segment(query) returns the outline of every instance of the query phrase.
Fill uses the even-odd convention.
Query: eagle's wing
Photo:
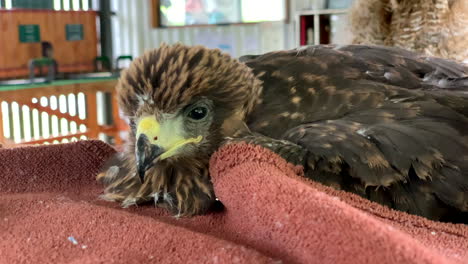
[[[280,140],[258,135],[238,139],[263,146],[270,149],[292,163],[304,166],[304,172],[306,177],[332,187],[351,192],[396,209],[438,220],[454,220],[444,218],[453,211],[468,212],[468,157],[468,145],[462,135],[451,129],[447,129],[438,122],[431,120],[422,120],[418,122],[377,124],[364,127],[359,123],[344,119],[334,120],[305,124],[292,128]]]
[[[468,211],[468,184],[466,172],[468,168],[466,157],[468,146],[464,144],[461,135],[455,131],[441,127],[440,123],[432,120],[423,120],[419,122],[378,124],[362,128],[357,124],[346,120],[335,120],[326,122],[302,125],[291,130],[285,139],[297,144],[307,149],[310,153],[307,159],[307,176],[342,189],[357,193],[395,208],[421,215],[435,214],[440,206],[439,202],[462,211]],[[378,187],[384,187],[384,191],[378,191]]]
[[[426,89],[449,88],[466,91],[468,88],[468,66],[450,60],[434,57],[427,57],[401,48],[384,46],[352,45],[339,46],[331,45],[321,45],[319,46],[308,46],[286,51],[272,52],[260,55],[245,55],[240,57],[239,60],[245,63],[256,71],[261,71],[269,68],[268,66],[274,65],[274,61],[280,61],[286,64],[293,58],[305,58],[304,64],[307,64],[309,69],[314,64],[327,71],[331,70],[328,66],[335,65],[342,65],[341,70],[346,70],[350,68],[363,70],[359,73],[353,71],[354,75],[347,76],[351,79],[357,79],[374,81],[412,89]]]
[[[281,71],[275,75],[298,76],[311,69],[327,68],[321,73],[334,81],[336,92],[332,95],[326,93],[326,83],[294,83],[295,95],[301,95],[301,87],[314,87],[315,98],[320,97],[319,101],[313,99],[310,104],[295,108],[303,118],[299,121],[287,119],[264,126],[258,125],[268,118],[278,118],[269,115],[276,114],[273,108],[259,106],[258,111],[251,116],[249,125],[254,132],[260,132],[267,137],[274,137],[269,140],[264,138],[247,140],[269,148],[291,161],[304,165],[306,176],[330,186],[353,192],[396,209],[436,219],[442,219],[452,212],[468,212],[468,98],[455,90],[466,91],[466,67],[446,60],[424,58],[400,49],[384,47],[346,46],[327,50],[311,48],[298,50],[296,54],[280,53],[246,57],[244,61],[263,76],[266,97],[271,100],[269,86],[274,87],[279,82],[268,72]],[[290,56],[289,68],[274,68],[274,57]],[[294,57],[305,57],[311,59],[302,60],[305,66],[298,72],[298,64],[293,64]],[[279,136],[277,124],[290,128]],[[338,75],[345,68],[354,73],[343,76]],[[356,107],[342,110],[348,104]],[[291,107],[284,103],[284,111]]]

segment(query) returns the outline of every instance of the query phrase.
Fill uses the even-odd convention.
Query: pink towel
[[[70,144],[9,149],[0,149],[0,263],[280,263],[468,263],[468,226],[434,222],[388,209],[348,193],[334,190],[296,176],[302,172],[269,151],[260,147],[243,144],[230,145],[222,148],[212,157],[210,169],[217,195],[226,207],[226,211],[192,218],[176,219],[163,210],[150,205],[123,209],[117,204],[97,199],[103,189],[95,180],[96,174],[106,159],[115,153],[113,148],[99,141],[83,141]]]

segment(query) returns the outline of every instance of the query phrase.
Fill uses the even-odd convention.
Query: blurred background
[[[463,62],[467,60],[468,1],[462,0],[132,0],[0,0],[0,145],[11,147],[26,144],[42,144],[65,143],[82,139],[97,138],[118,146],[125,141],[127,124],[121,117],[115,98],[115,86],[121,70],[146,50],[158,47],[162,42],[171,43],[181,42],[188,45],[202,45],[212,48],[218,48],[235,57],[318,44],[374,44],[404,47],[427,55],[444,57]]]

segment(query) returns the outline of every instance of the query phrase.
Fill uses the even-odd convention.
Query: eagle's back
[[[452,210],[468,212],[468,68],[452,61],[425,57],[397,48],[372,46],[350,45],[341,47],[327,46],[312,46],[295,50],[274,52],[256,56],[248,56],[241,58],[263,81],[262,101],[248,117],[247,122],[251,130],[276,139],[285,139],[309,150],[310,154],[306,175],[329,185],[352,192],[397,209],[440,220]]]

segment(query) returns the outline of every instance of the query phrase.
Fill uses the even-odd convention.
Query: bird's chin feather
[[[134,158],[129,154],[126,160],[120,164],[127,168],[118,170],[114,166],[100,176],[100,180],[105,186],[105,190],[102,198],[106,200],[120,202],[124,208],[129,206],[148,203],[167,209],[173,214],[177,216],[191,216],[206,213],[215,201],[215,197],[212,184],[210,180],[208,168],[208,159],[178,157],[177,159],[168,159],[160,162],[146,172],[145,182],[141,183],[136,173]]]

